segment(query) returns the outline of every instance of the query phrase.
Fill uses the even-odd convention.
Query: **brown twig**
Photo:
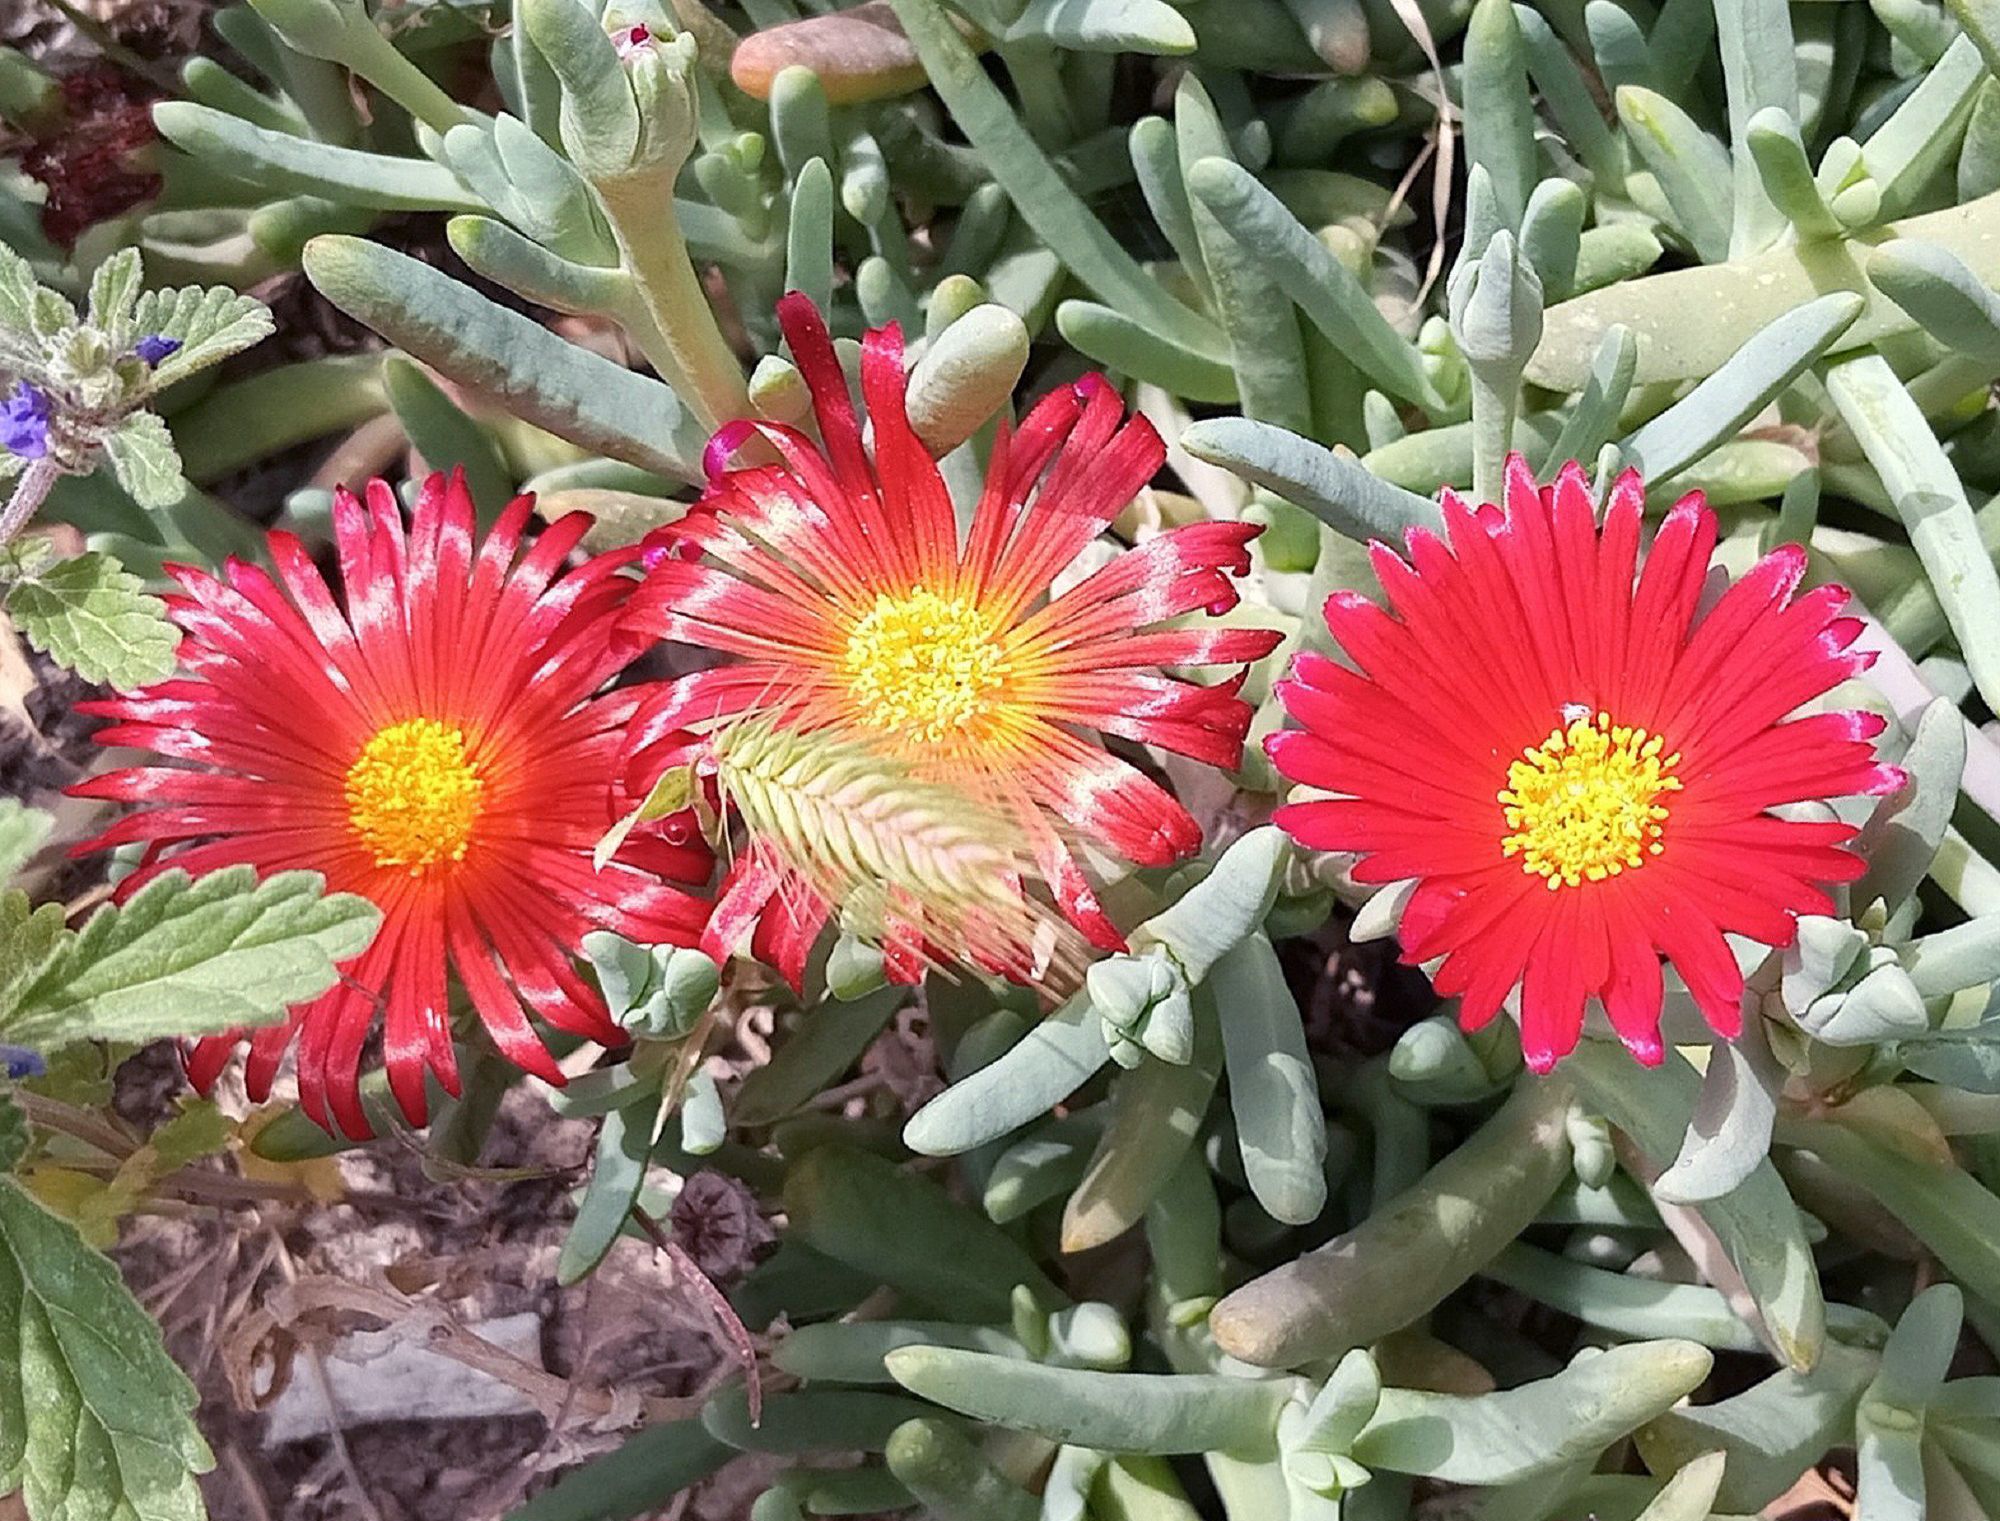
[[[744,1371],[746,1382],[746,1396],[751,1427],[761,1425],[763,1390],[755,1346],[748,1330],[721,1291],[685,1250],[672,1239],[646,1211],[635,1204],[630,1213],[658,1251],[664,1254],[677,1273],[709,1311]]]
[[[383,1514],[362,1479],[340,1425],[338,1408],[323,1358],[316,1347],[305,1345],[302,1349],[328,1415],[328,1432],[334,1456],[369,1521],[385,1521]],[[278,1247],[276,1262],[287,1283],[286,1293],[294,1292],[300,1285],[297,1266],[281,1236],[273,1226],[271,1234]]]
[[[255,1521],[276,1521],[263,1489],[239,1447],[234,1443],[226,1443],[221,1450],[222,1464],[244,1500]]]
[[[625,1416],[629,1403],[608,1390],[577,1388],[572,1382],[492,1343],[464,1326],[441,1305],[407,1296],[387,1286],[317,1276],[292,1282],[268,1303],[267,1312],[279,1326],[287,1326],[304,1317],[328,1311],[344,1311],[368,1316],[435,1353],[485,1374],[525,1394],[552,1423],[564,1411],[577,1411],[594,1420]],[[698,1413],[703,1400],[654,1397],[639,1399],[634,1412],[650,1423],[684,1419]]]
[[[15,1103],[33,1124],[77,1139],[120,1161],[130,1157],[141,1143],[114,1120],[48,1097],[16,1089],[11,1093]]]

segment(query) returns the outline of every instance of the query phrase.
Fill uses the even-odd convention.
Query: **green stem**
[[[1025,43],[1002,47],[999,54],[1016,88],[1024,124],[1038,144],[1048,153],[1057,153],[1074,142],[1078,134],[1058,73],[1054,48],[1045,44]]]
[[[1473,492],[1475,502],[1499,502],[1503,488],[1506,460],[1511,448],[1519,391],[1517,380],[1504,387],[1495,386],[1474,367],[1471,372],[1473,451]]]
[[[659,333],[672,366],[687,383],[686,399],[708,430],[753,414],[742,366],[719,328],[677,223],[669,178],[644,174],[598,182],[597,188],[621,251],[622,259]]]
[[[347,31],[353,47],[338,60],[441,135],[453,127],[475,122],[474,114],[454,100],[424,72],[405,57],[363,14]]]
[[[677,353],[667,340],[636,280],[627,279],[617,301],[604,311],[604,315],[619,323],[661,380],[685,397],[692,394],[692,383],[681,367]]]

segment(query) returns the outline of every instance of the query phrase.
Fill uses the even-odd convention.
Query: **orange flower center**
[[[997,639],[990,616],[971,600],[944,596],[920,587],[899,598],[878,594],[871,609],[851,627],[841,664],[858,719],[868,727],[934,745],[976,724],[996,706],[1006,675],[1006,651]]]
[[[1607,712],[1575,719],[1509,765],[1506,788],[1497,794],[1509,832],[1500,842],[1504,856],[1521,856],[1523,872],[1544,877],[1551,891],[1617,875],[1662,852],[1661,837],[1668,810],[1658,799],[1683,787],[1674,773],[1680,754],[1662,754],[1664,741],[1643,729],[1614,725]]]
[[[483,782],[467,754],[462,730],[430,718],[411,718],[384,727],[369,739],[347,772],[344,789],[351,824],[360,841],[381,867],[406,867],[413,876],[444,861],[463,859],[480,811]]]

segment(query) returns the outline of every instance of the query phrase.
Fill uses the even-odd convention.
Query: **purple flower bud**
[[[36,1052],[24,1047],[9,1045],[0,1045],[0,1071],[6,1078],[17,1081],[44,1075],[47,1070],[45,1060]]]
[[[42,459],[48,452],[51,411],[50,398],[43,390],[24,380],[18,381],[0,408],[0,445],[19,457],[32,460]]]
[[[181,340],[155,334],[142,337],[135,346],[133,351],[135,355],[150,367],[155,367],[183,347]]]

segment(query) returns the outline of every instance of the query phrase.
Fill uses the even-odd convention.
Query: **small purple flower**
[[[45,1075],[47,1070],[45,1060],[36,1052],[24,1047],[0,1044],[0,1073],[10,1080],[18,1081]]]
[[[183,347],[181,340],[155,334],[142,337],[134,347],[133,353],[149,367],[155,367]]]
[[[48,450],[51,414],[51,400],[43,390],[24,380],[18,381],[0,408],[0,445],[21,458],[35,460],[43,458]]]

